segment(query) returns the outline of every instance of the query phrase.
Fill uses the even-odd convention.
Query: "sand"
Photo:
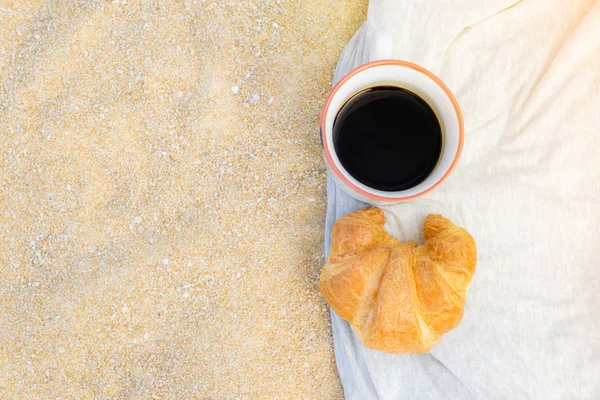
[[[335,399],[343,397],[333,355],[328,310],[318,292],[317,281],[322,264],[326,173],[318,137],[318,114],[331,84],[333,70],[341,49],[365,18],[366,1],[180,1],[176,2],[96,1],[73,2],[65,1],[0,2],[0,399],[289,399]]]

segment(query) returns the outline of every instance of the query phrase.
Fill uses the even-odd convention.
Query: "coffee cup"
[[[436,76],[425,68],[410,62],[390,58],[391,48],[391,37],[384,33],[375,34],[371,46],[371,61],[355,68],[340,79],[335,85],[328,96],[322,111],[320,120],[321,136],[325,160],[335,181],[351,196],[368,204],[383,205],[401,203],[419,198],[429,193],[441,185],[453,171],[460,157],[464,138],[464,127],[462,114],[457,101],[447,86]],[[381,87],[390,87],[402,89],[415,94],[426,102],[437,118],[441,132],[442,140],[437,162],[426,177],[413,186],[399,190],[382,190],[350,173],[340,160],[339,152],[334,143],[334,124],[343,107],[359,93]]]

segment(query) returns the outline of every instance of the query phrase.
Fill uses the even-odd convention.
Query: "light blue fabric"
[[[440,212],[471,232],[478,243],[478,264],[461,325],[447,334],[427,355],[392,355],[364,349],[348,324],[331,312],[336,360],[347,400],[396,399],[600,399],[600,199],[600,17],[600,4],[593,1],[494,1],[418,2],[406,0],[371,0],[367,21],[346,46],[335,73],[336,81],[352,68],[368,61],[370,34],[381,29],[393,35],[394,57],[418,63],[440,76],[456,95],[465,117],[466,135],[462,158],[451,178],[429,196],[409,203],[384,208],[390,232],[401,240],[422,240],[421,224],[427,214]],[[333,222],[348,212],[366,206],[343,192],[329,176],[325,250],[328,257]]]

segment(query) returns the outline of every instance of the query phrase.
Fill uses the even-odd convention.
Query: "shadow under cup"
[[[441,184],[451,173],[460,157],[464,135],[464,128],[462,115],[456,99],[442,81],[430,72],[415,64],[398,60],[383,60],[364,64],[351,71],[336,84],[330,93],[321,114],[321,137],[323,144],[325,158],[334,178],[348,194],[357,199],[372,204],[382,205],[409,201],[425,195]],[[338,142],[334,143],[334,123],[344,112],[343,108],[362,94],[377,88],[391,88],[413,94],[415,98],[404,104],[409,106],[419,99],[433,112],[434,119],[439,122],[440,133],[440,151],[428,146],[432,144],[431,139],[420,137],[422,147],[413,147],[413,150],[433,151],[434,163],[433,168],[425,169],[421,175],[412,173],[414,180],[404,179],[390,175],[381,182],[372,182],[354,171],[346,158],[342,164],[345,155]],[[385,168],[385,165],[399,165],[390,156],[387,161],[376,160],[379,166],[372,171],[387,171],[393,175],[393,168]],[[377,115],[377,106],[370,111],[375,113],[371,119],[381,118],[382,114]],[[387,182],[393,184],[394,180],[403,184],[385,186]],[[361,154],[369,156],[367,145]],[[411,171],[401,171],[408,177]],[[361,161],[369,161],[370,157],[366,156]],[[375,128],[366,126],[366,130]],[[377,134],[371,138],[377,140]],[[355,144],[361,144],[358,139]]]

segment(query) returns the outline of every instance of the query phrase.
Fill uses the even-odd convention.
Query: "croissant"
[[[350,323],[360,341],[368,348],[391,353],[426,353],[444,334],[458,325],[462,317],[466,296],[476,265],[476,246],[474,240],[468,232],[440,215],[429,215],[424,222],[425,245],[418,246],[414,243],[401,243],[384,231],[385,218],[383,212],[375,207],[367,207],[342,217],[334,224],[329,259],[321,274],[319,284],[322,295],[338,316]]]

